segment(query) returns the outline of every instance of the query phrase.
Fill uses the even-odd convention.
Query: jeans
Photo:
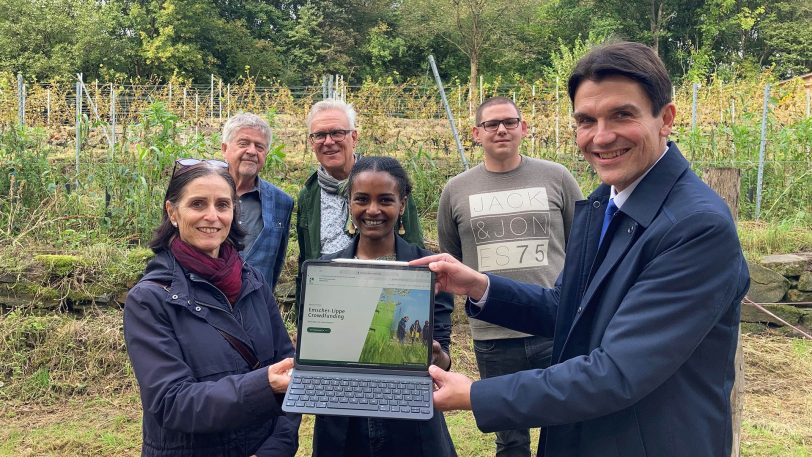
[[[538,336],[528,336],[530,337],[492,340],[474,340],[474,349],[481,378],[488,378],[513,373],[524,370],[545,368],[549,367],[551,361],[553,341],[549,338]],[[496,457],[512,457],[517,456],[526,457],[531,455],[529,429],[496,432]],[[540,444],[544,441],[544,433],[541,429]],[[538,455],[543,457],[543,444],[539,447],[542,451]]]

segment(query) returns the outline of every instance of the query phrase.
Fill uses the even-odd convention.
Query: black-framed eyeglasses
[[[496,132],[499,128],[499,124],[503,125],[508,130],[512,130],[517,128],[521,124],[521,119],[517,117],[518,118],[508,118],[504,119],[483,121],[478,125],[488,132]]]
[[[219,168],[227,168],[230,166],[225,162],[220,160],[212,159],[181,158],[176,160],[173,168],[172,175],[173,178],[177,174],[185,170],[198,165],[203,164]]]
[[[319,144],[324,143],[328,135],[335,142],[340,142],[344,140],[348,134],[354,130],[339,129],[326,132],[315,132],[308,135],[309,140],[314,143]]]

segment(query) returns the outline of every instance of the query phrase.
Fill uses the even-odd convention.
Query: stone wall
[[[801,327],[807,331],[812,325],[812,251],[803,253],[772,255],[763,257],[760,262],[748,262],[751,276],[751,284],[747,297],[754,302],[761,304],[767,309],[793,325]],[[743,304],[741,319],[742,323],[757,323],[782,327],[783,323],[751,305]]]

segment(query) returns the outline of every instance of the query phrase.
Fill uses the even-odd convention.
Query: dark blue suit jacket
[[[611,222],[604,243],[598,249],[598,240],[610,188],[602,184],[588,199],[577,203],[564,267],[555,288],[547,289],[492,276],[486,305],[481,310],[468,303],[469,315],[531,334],[554,335],[553,366],[474,382],[470,395],[477,424],[484,431],[547,426],[546,456],[658,456],[728,456],[731,448],[730,394],[734,379],[734,362],[741,300],[749,285],[749,275],[731,215],[725,203],[690,170],[687,162],[673,143],[667,152],[640,183]]]

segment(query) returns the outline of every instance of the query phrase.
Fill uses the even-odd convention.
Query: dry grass
[[[79,319],[63,315],[35,316],[9,315],[0,316],[0,456],[63,456],[138,455],[140,446],[140,402],[122,341],[120,312],[110,310]],[[812,342],[766,334],[746,334],[742,337],[745,360],[745,401],[742,447],[744,456],[812,456]],[[493,454],[493,435],[478,432],[470,412],[447,413],[447,421],[460,456],[484,456]],[[453,317],[452,354],[455,370],[476,378],[476,365],[466,318],[458,301]],[[299,457],[309,455],[312,435],[312,417],[306,417],[301,428]]]
[[[742,442],[743,455],[812,456],[812,342],[795,339],[765,335],[745,335],[743,341],[743,351],[745,359],[745,393],[744,422]]]

